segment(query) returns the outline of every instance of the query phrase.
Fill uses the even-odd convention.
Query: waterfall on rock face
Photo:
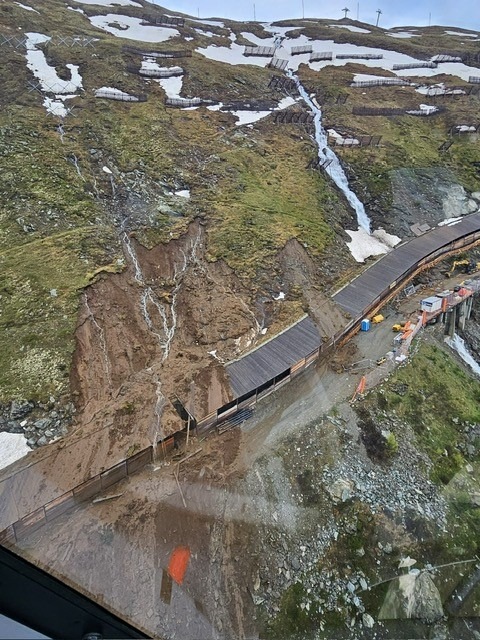
[[[458,334],[454,334],[453,338],[446,338],[445,341],[452,349],[456,351],[464,362],[478,375],[480,375],[480,364],[476,362],[476,361],[472,355],[468,350],[466,345],[464,341]]]
[[[332,150],[328,146],[328,139],[327,134],[322,125],[322,112],[315,100],[310,97],[297,76],[290,71],[288,74],[295,82],[301,97],[310,108],[314,114],[315,138],[318,148],[318,157],[321,162],[330,162],[325,168],[325,170],[335,184],[342,192],[356,213],[358,225],[370,234],[370,220],[365,211],[364,206],[349,186],[347,177],[338,158]]]

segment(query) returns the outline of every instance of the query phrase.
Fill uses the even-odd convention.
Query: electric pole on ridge
[[[382,13],[383,12],[379,9],[378,8],[376,12],[377,14],[376,28],[377,26],[378,28],[380,16]]]

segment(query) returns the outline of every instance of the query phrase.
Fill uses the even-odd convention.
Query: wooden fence
[[[114,91],[106,89],[100,89],[95,91],[95,97],[98,98],[124,102],[147,102],[147,96],[144,94],[133,95],[122,92],[118,93]]]
[[[378,60],[383,59],[383,54],[376,54],[360,53],[356,54],[352,53],[347,53],[343,54],[336,54],[336,59],[353,59],[357,60],[357,59],[361,60],[365,59],[366,60]]]
[[[438,68],[438,63],[429,61],[431,62],[419,62],[403,64],[394,64],[392,68],[395,70],[404,70],[420,68]]]
[[[180,67],[169,67],[157,69],[144,68],[140,68],[130,65],[129,64],[126,68],[128,72],[133,73],[139,75],[143,77],[156,78],[167,78],[176,76],[180,76],[184,74],[184,70]]]
[[[163,15],[159,16],[144,15],[141,24],[144,25],[164,27],[184,27],[185,23],[185,18]]]
[[[288,60],[273,57],[268,66],[271,68],[275,68],[281,71],[287,70],[286,69],[288,65]]]
[[[312,45],[302,45],[304,46],[299,46],[291,47],[291,55],[298,55],[310,53],[313,53],[313,50]]]
[[[248,57],[249,56],[268,57],[272,57],[275,52],[275,47],[259,46],[245,46],[244,51],[244,55]]]
[[[310,124],[314,122],[314,117],[311,112],[305,111],[282,110],[274,113],[274,124]]]
[[[354,88],[361,88],[381,86],[407,86],[411,85],[411,81],[401,78],[388,78],[380,77],[376,79],[360,81],[356,81],[352,82],[350,86]]]
[[[331,61],[333,58],[333,52],[313,52],[310,56],[309,62],[327,61]]]
[[[296,84],[294,80],[285,76],[273,75],[270,80],[268,87],[275,90],[286,92],[292,95],[298,95],[298,89]]]
[[[153,445],[122,461],[61,495],[10,525],[0,533],[0,545],[12,545],[18,543],[24,536],[33,532],[52,520],[78,505],[91,499],[106,489],[141,470],[154,461],[159,454],[166,455],[174,449],[174,436],[170,436],[166,439],[158,443],[155,448],[155,458]]]
[[[206,102],[200,98],[180,98],[182,97],[177,98],[167,97],[165,100],[165,105],[171,107],[187,108],[201,105]]]

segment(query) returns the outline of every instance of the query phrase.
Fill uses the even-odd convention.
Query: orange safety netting
[[[179,546],[174,549],[171,555],[168,568],[168,573],[175,582],[180,585],[183,583],[184,578],[188,565],[191,553],[189,547]]]

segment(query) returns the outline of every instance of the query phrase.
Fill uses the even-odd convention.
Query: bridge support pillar
[[[446,333],[452,338],[454,337],[456,326],[457,313],[456,312],[456,307],[453,307],[450,312],[450,313],[447,314],[447,329]]]
[[[465,328],[467,309],[467,301],[465,300],[458,305],[458,324],[459,328],[463,331]]]

